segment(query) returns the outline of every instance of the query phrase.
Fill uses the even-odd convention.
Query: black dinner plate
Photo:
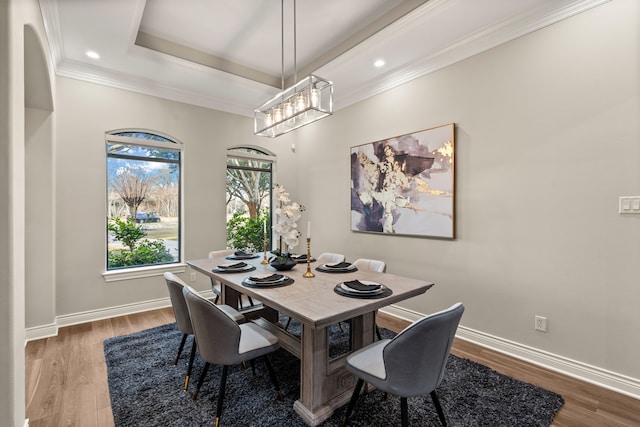
[[[261,255],[255,254],[249,254],[245,255],[230,255],[224,258],[231,260],[239,260],[254,259],[259,257]]]
[[[239,268],[225,268],[217,267],[213,269],[212,268],[212,272],[221,273],[232,273],[245,272],[252,271],[256,269],[256,267],[251,265],[246,265],[246,266]]]
[[[352,298],[365,299],[378,299],[387,297],[393,294],[392,290],[382,284],[382,291],[378,293],[373,293],[353,292],[345,290],[342,286],[342,283],[340,283],[334,287],[334,292],[340,295]]]

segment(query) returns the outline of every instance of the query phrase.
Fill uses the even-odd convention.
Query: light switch
[[[623,196],[619,198],[619,214],[640,214],[640,196]]]

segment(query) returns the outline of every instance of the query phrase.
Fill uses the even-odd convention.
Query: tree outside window
[[[273,166],[274,158],[261,151],[250,148],[235,148],[229,150],[227,158],[227,185],[226,189],[227,223],[227,248],[254,251],[263,251],[264,232],[265,226],[267,231],[267,249],[271,249],[271,197]]]
[[[107,249],[107,270],[119,269],[180,262],[180,205],[181,145],[165,137],[147,132],[118,132],[107,135],[108,222],[107,227],[108,244]]]

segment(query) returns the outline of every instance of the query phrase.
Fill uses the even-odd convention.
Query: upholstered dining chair
[[[225,250],[216,250],[209,252],[208,258],[226,257],[235,253],[234,249]],[[213,278],[211,278],[211,282],[212,292],[216,295],[215,298],[214,303],[217,304],[221,295],[221,287],[220,283]],[[245,308],[245,304],[244,299],[246,299],[251,307],[255,306],[254,302],[251,297],[247,295],[241,294],[238,301],[238,305],[239,309]]]
[[[187,285],[178,277],[174,274],[169,272],[165,272],[164,276],[169,292],[177,328],[183,333],[177,354],[174,362],[174,366],[178,364],[179,359],[189,335],[193,335],[193,329],[189,313],[183,293],[183,288]],[[197,346],[194,338],[192,345],[187,371],[184,384],[184,390],[187,390],[192,369]],[[244,316],[236,310],[227,305],[221,305],[220,308],[224,313],[234,321],[239,322],[244,322]]]
[[[382,391],[401,397],[401,423],[403,427],[408,426],[408,411],[407,398],[429,393],[432,399],[441,423],[446,427],[446,418],[436,394],[436,390],[443,378],[449,353],[456,331],[464,310],[463,303],[456,303],[448,309],[435,313],[413,323],[392,339],[378,341],[349,355],[346,360],[346,369],[356,375],[358,379],[341,424],[345,427],[358,398],[362,386],[365,381]]]
[[[230,319],[217,305],[201,296],[191,288],[187,286],[183,291],[192,322],[195,337],[198,343],[200,355],[206,362],[192,398],[196,399],[200,388],[211,364],[222,365],[222,372],[218,394],[215,427],[219,425],[222,413],[228,369],[230,365],[240,364],[254,359],[261,356],[268,369],[270,377],[280,399],[282,400],[280,389],[272,366],[267,355],[278,349],[280,345],[277,337],[259,326],[251,322],[239,324]]]
[[[361,258],[354,261],[353,264],[355,266],[360,270],[372,271],[377,272],[383,273],[386,269],[386,265],[384,261],[372,259]]]
[[[382,273],[384,273],[386,269],[386,264],[384,261],[372,259],[361,258],[354,261],[352,264],[362,271],[372,271]],[[376,334],[378,339],[381,340],[382,338],[380,330],[376,324]]]
[[[341,254],[325,252],[325,253],[320,254],[316,259],[319,266],[320,265],[329,263],[333,263],[344,262],[345,260],[345,256]]]

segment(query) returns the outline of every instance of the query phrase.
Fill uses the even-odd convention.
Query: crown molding
[[[499,25],[487,27],[453,43],[427,57],[408,65],[397,71],[393,71],[376,81],[363,84],[350,90],[341,88],[340,93],[334,95],[335,110],[346,107],[389,90],[498,46],[586,11],[611,1],[612,0],[579,0],[563,8],[541,16],[537,15],[520,16],[503,22]],[[403,26],[411,25],[411,21],[419,19],[422,14],[433,13],[436,8],[444,6],[444,0],[433,0],[415,14],[404,17],[393,24],[393,31],[400,31]],[[375,36],[364,42],[374,46],[377,41]],[[336,60],[345,62],[349,60],[348,54]]]

